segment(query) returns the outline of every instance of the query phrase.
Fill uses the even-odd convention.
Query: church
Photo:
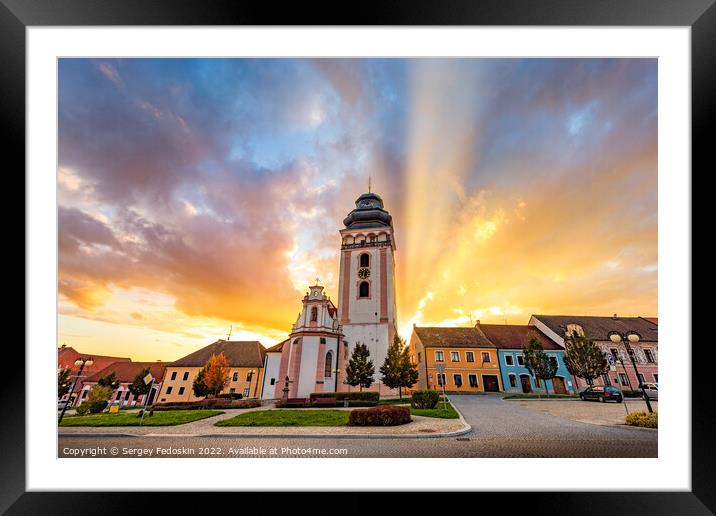
[[[396,333],[395,263],[394,259],[395,245],[392,217],[385,208],[381,197],[370,191],[361,195],[355,202],[355,207],[343,221],[343,227],[340,231],[341,241],[338,306],[333,303],[319,284],[311,285],[302,302],[302,307],[287,339],[267,350],[262,391],[262,399],[304,398],[315,392],[340,392],[360,389],[344,383],[346,366],[357,343],[368,346],[375,370],[375,383],[367,391],[378,391],[383,395],[396,393],[380,383],[380,368]]]

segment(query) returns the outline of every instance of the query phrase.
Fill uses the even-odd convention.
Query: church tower
[[[369,390],[380,389],[381,393],[393,393],[381,384],[379,369],[383,364],[388,349],[396,333],[395,265],[394,260],[395,242],[391,215],[385,209],[380,195],[370,192],[362,194],[356,201],[355,207],[343,221],[345,227],[340,230],[341,240],[340,274],[338,296],[338,319],[343,330],[344,340],[339,359],[344,371],[355,345],[360,342],[368,347],[375,369],[375,383]],[[340,390],[348,390],[350,386],[341,383]]]

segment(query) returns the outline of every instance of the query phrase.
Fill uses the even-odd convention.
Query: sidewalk
[[[348,438],[352,437],[371,438],[429,438],[458,436],[470,432],[471,428],[460,414],[460,419],[446,419],[412,416],[413,422],[404,425],[383,427],[351,427],[347,426],[331,427],[221,427],[213,426],[216,422],[249,412],[275,409],[271,406],[263,406],[255,409],[226,409],[224,414],[181,425],[160,427],[135,427],[131,426],[103,427],[64,427],[59,430],[59,436],[102,436],[110,435],[160,437],[164,436],[207,437],[338,437]],[[353,410],[341,408],[337,410]]]

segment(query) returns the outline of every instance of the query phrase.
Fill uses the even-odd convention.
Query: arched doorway
[[[530,376],[526,374],[522,374],[521,376],[520,374],[520,379],[523,393],[531,393],[532,391],[532,387],[531,383]]]

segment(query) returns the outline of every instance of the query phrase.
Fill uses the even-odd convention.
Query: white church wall
[[[275,384],[280,382],[280,379],[278,378],[281,358],[281,353],[267,353],[266,358],[266,365],[264,373],[264,378],[262,399],[275,399]],[[274,379],[275,383],[271,386],[271,379]]]

